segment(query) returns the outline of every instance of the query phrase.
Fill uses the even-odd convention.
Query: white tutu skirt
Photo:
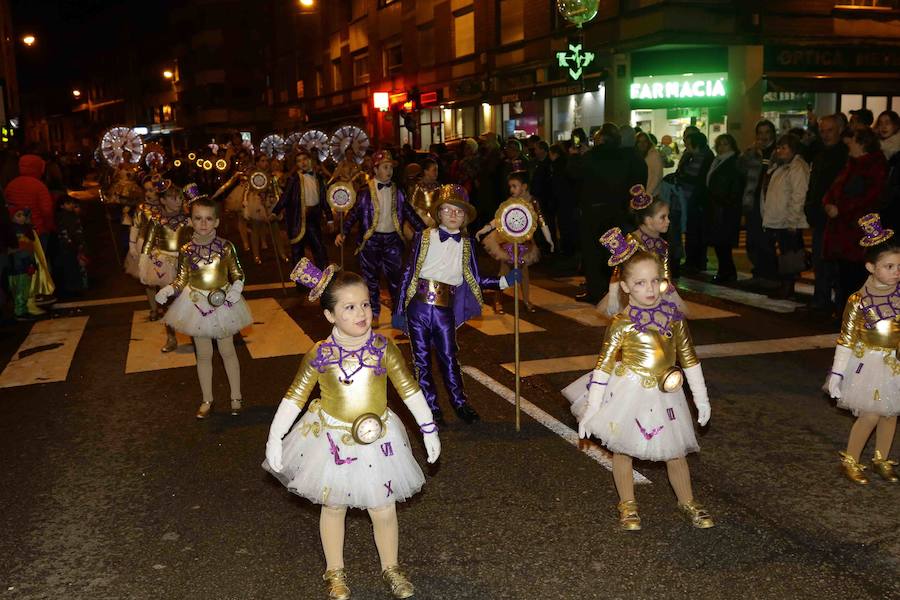
[[[261,196],[254,191],[250,191],[243,197],[243,202],[242,215],[245,220],[262,221],[268,221],[268,216],[264,202]]]
[[[223,207],[226,212],[241,212],[242,210],[244,187],[243,185],[238,185],[224,198]]]
[[[663,392],[657,387],[647,388],[642,385],[642,377],[626,369],[624,375],[613,374],[610,378],[599,412],[585,424],[588,432],[600,439],[603,445],[612,452],[624,454],[642,460],[665,461],[683,457],[689,453],[699,451],[692,418],[683,389],[669,393]],[[565,388],[562,393],[572,404],[571,411],[580,421],[587,408],[589,372]]]
[[[849,410],[857,416],[861,413],[873,413],[885,416],[894,416],[900,414],[900,366],[893,351],[868,349],[861,358],[852,354],[847,366],[841,388],[841,398],[837,400],[837,406]]]
[[[262,467],[274,475],[291,492],[318,504],[335,507],[376,508],[396,502],[404,501],[420,491],[425,481],[424,474],[412,454],[406,429],[395,413],[387,408],[386,431],[384,437],[369,445],[360,445],[350,439],[350,443],[344,442],[345,431],[328,427],[328,425],[350,428],[351,424],[336,419],[320,410],[317,399],[283,440],[282,472],[275,472],[264,460]]]
[[[247,303],[242,296],[237,303],[229,305],[228,303],[218,307],[211,306],[208,302],[206,292],[188,287],[181,292],[168,309],[163,320],[168,325],[179,332],[193,337],[222,338],[230,337],[241,330],[252,324],[252,316]]]
[[[177,271],[177,253],[170,252],[162,250],[153,250],[149,255],[145,254],[141,254],[138,260],[139,279],[145,285],[150,286],[163,287],[170,284],[174,281]]]

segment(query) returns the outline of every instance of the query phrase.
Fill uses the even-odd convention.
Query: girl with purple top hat
[[[219,224],[218,204],[199,192],[197,184],[185,185],[184,192],[189,201],[192,236],[180,248],[177,261],[177,273],[172,282],[157,292],[156,299],[162,305],[172,296],[177,296],[165,316],[164,323],[176,331],[192,336],[196,352],[197,368],[202,394],[202,401],[195,417],[205,419],[211,410],[213,369],[212,365],[213,343],[215,339],[224,364],[230,388],[231,414],[236,416],[241,410],[240,368],[232,337],[253,322],[247,302],[243,299],[244,275],[234,244],[216,235],[216,229]]]
[[[666,300],[660,286],[664,280],[658,256],[640,248],[636,241],[625,237],[619,228],[612,228],[599,239],[612,255],[608,264],[620,267],[621,278],[619,284],[628,297],[626,306],[609,324],[595,369],[564,389],[563,393],[572,403],[572,411],[578,419],[580,438],[595,434],[613,454],[613,476],[620,500],[618,507],[620,528],[629,531],[642,529],[635,496],[632,469],[632,458],[666,462],[669,480],[676,494],[679,508],[697,529],[714,526],[712,518],[693,496],[686,453],[699,451],[690,412],[682,386],[685,377],[690,384],[701,427],[709,421],[710,409],[705,382],[684,316],[673,302]]]
[[[843,474],[853,482],[862,485],[869,483],[859,458],[874,429],[876,437],[872,468],[883,480],[896,483],[899,479],[892,468],[898,463],[888,459],[900,410],[900,365],[897,354],[900,343],[900,247],[892,230],[883,228],[878,214],[872,213],[858,219],[865,233],[859,244],[866,249],[865,264],[869,276],[862,288],[850,296],[846,304],[833,362],[823,390],[837,400],[837,406],[851,411],[857,418],[851,429],[846,451],[840,452]]]
[[[680,312],[688,316],[687,307],[677,290],[669,265],[669,245],[665,238],[670,226],[670,207],[668,202],[659,196],[654,197],[647,193],[643,185],[637,184],[630,189],[629,207],[638,229],[627,234],[627,239],[634,241],[640,249],[655,254],[661,263],[663,280],[661,284],[661,290],[666,300],[675,304]],[[597,307],[600,312],[610,317],[619,313],[624,305],[625,297],[619,284],[620,276],[620,269],[616,267],[610,282],[610,291],[601,301]]]
[[[394,598],[409,598],[415,590],[400,566],[398,556],[399,534],[396,504],[416,494],[424,484],[424,475],[413,456],[407,432],[399,417],[387,407],[387,379],[392,383],[420,427],[429,463],[436,462],[441,451],[438,430],[420,387],[408,369],[401,352],[392,341],[371,330],[373,316],[369,291],[363,278],[353,272],[338,272],[334,264],[321,271],[311,261],[302,257],[290,276],[294,281],[311,289],[310,300],[319,300],[326,319],[334,326],[329,337],[315,344],[304,357],[295,378],[281,402],[270,427],[263,467],[294,493],[320,505],[320,535],[326,563],[325,579],[329,599],[350,599],[350,591],[344,566],[343,547],[347,508],[366,508],[371,518],[384,581]],[[309,401],[317,383],[322,396]],[[293,423],[305,408],[306,412],[292,429]]]

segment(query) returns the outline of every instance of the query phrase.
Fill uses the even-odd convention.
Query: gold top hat
[[[436,223],[440,224],[439,212],[442,204],[450,204],[466,211],[466,224],[473,222],[477,216],[477,210],[469,201],[467,192],[461,185],[455,184],[447,184],[441,186],[437,194],[437,198],[433,202],[430,208],[430,214]]]
[[[864,236],[859,242],[861,246],[866,247],[874,246],[886,241],[894,235],[894,230],[883,228],[880,220],[880,216],[876,213],[870,213],[858,219],[858,223],[864,231]]]

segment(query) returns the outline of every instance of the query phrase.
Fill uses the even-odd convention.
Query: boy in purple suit
[[[470,237],[461,230],[476,217],[476,209],[469,203],[467,193],[462,186],[451,184],[441,187],[431,208],[431,217],[440,225],[415,234],[411,254],[402,279],[402,301],[395,313],[394,323],[396,327],[408,329],[415,369],[420,385],[437,423],[444,426],[443,415],[437,403],[437,392],[431,366],[431,355],[434,351],[455,412],[463,420],[470,424],[480,417],[467,401],[457,354],[456,329],[468,319],[481,314],[482,289],[503,289],[521,280],[520,270],[512,269],[504,278],[480,277]]]

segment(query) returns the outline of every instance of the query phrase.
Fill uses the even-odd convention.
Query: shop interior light
[[[77,89],[73,89],[72,92],[73,97],[78,98],[81,96],[81,91]]]
[[[382,112],[388,111],[390,107],[390,96],[388,92],[375,92],[373,95],[373,104],[376,109]]]
[[[174,75],[173,71],[167,69],[165,70],[164,70],[162,74],[165,79],[171,79],[175,76]]]
[[[25,45],[30,47],[31,46],[35,44],[36,40],[35,36],[30,34],[23,36],[22,41]]]
[[[299,0],[299,5],[304,8],[310,8],[314,6],[314,0]]]
[[[485,102],[481,105],[483,109],[490,109],[490,104]]]

